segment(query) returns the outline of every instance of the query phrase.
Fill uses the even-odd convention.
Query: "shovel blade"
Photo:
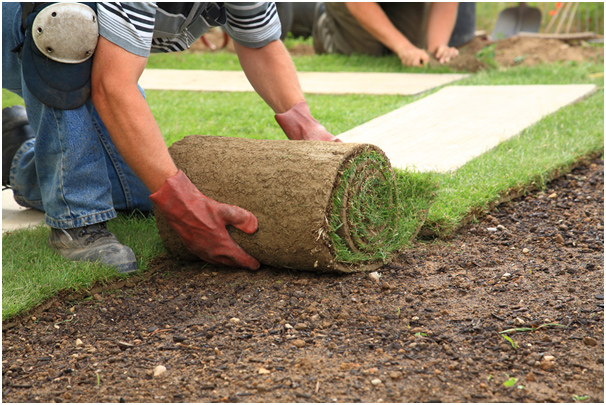
[[[524,4],[516,7],[508,8],[499,13],[495,27],[490,36],[490,40],[496,40],[508,38],[516,35],[520,32],[539,32],[541,21],[541,11],[537,8],[526,7]]]

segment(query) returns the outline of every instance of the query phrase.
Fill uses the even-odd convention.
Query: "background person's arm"
[[[449,41],[456,22],[458,2],[435,2],[431,4],[428,18],[427,33],[427,39],[428,51],[436,57],[440,63],[446,63],[460,54],[456,48],[448,46]]]
[[[412,66],[419,66],[429,60],[429,57],[425,51],[414,46],[391,22],[378,3],[370,2],[348,2],[346,5],[351,14],[355,17],[363,28],[400,58],[403,65]]]

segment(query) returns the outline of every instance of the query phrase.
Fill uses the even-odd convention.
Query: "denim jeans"
[[[21,61],[16,53],[10,51],[24,39],[21,30],[21,3],[2,2],[2,87],[23,97],[30,124],[35,134],[35,138],[24,143],[17,151],[11,164],[10,183],[15,199],[20,205],[37,209],[45,212],[45,221],[50,227],[66,229],[103,222],[116,217],[116,211],[126,211],[139,210],[145,212],[153,210],[149,199],[150,191],[131,170],[117,151],[90,99],[80,108],[73,110],[59,110],[44,105],[29,92],[22,77]]]

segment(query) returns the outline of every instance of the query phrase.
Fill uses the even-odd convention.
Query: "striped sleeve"
[[[248,47],[257,48],[264,46],[271,42],[280,38],[281,30],[281,26],[275,3],[271,2],[243,3],[225,3],[227,19],[224,29],[230,37],[240,44]]]
[[[139,56],[149,57],[155,22],[156,8],[155,4],[148,2],[121,3],[99,2],[97,8],[99,27],[99,34],[111,42],[130,52]]]

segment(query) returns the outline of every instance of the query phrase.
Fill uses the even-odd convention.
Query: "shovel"
[[[541,22],[541,11],[537,8],[527,6],[525,2],[520,2],[518,6],[505,9],[499,13],[495,27],[490,36],[490,40],[494,41],[511,37],[516,35],[520,32],[534,32],[538,34]]]

